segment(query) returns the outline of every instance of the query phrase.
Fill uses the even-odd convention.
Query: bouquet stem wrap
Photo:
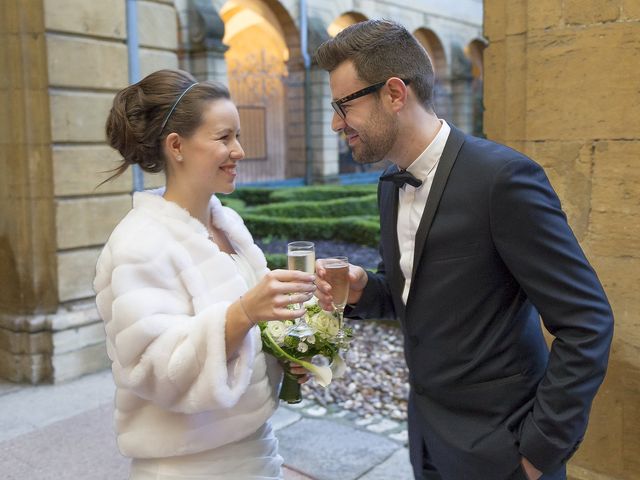
[[[299,376],[292,373],[288,367],[284,367],[284,374],[282,384],[280,389],[279,398],[289,404],[294,404],[302,402],[301,385],[298,381]]]

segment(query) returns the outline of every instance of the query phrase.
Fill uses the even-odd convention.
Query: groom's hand
[[[524,471],[526,475],[529,480],[538,480],[542,476],[542,472],[539,470],[524,457],[522,457],[521,462]]]
[[[316,260],[316,288],[315,295],[318,299],[318,302],[323,309],[329,311],[333,310],[332,302],[331,287],[326,278],[326,270],[323,265],[323,259]],[[354,304],[358,302],[367,283],[368,277],[364,269],[361,267],[349,264],[349,294],[347,304]]]

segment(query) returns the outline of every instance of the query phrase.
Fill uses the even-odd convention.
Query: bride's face
[[[209,102],[203,110],[201,124],[190,137],[183,139],[182,144],[183,168],[178,173],[186,176],[186,182],[199,190],[211,193],[231,193],[235,188],[236,170],[237,162],[244,158],[244,152],[239,142],[240,128],[239,114],[233,102],[227,99],[220,99]]]

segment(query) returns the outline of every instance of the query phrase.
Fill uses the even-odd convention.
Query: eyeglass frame
[[[346,113],[342,107],[343,104],[356,99],[372,93],[382,88],[386,84],[389,79],[372,85],[371,85],[339,99],[331,102],[332,107],[338,116],[344,120],[346,119]],[[405,85],[405,86],[410,84],[411,80],[401,78]]]

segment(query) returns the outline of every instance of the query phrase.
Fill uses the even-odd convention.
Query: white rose
[[[328,316],[325,312],[321,312],[312,316],[311,317],[308,322],[314,328],[321,332],[326,333],[329,326],[329,321]]]
[[[268,321],[267,324],[267,330],[273,339],[281,346],[286,333],[287,328],[283,322],[279,321]]]
[[[332,337],[337,335],[339,330],[339,323],[337,318],[336,318],[332,315],[327,315],[330,317],[327,322],[328,323],[326,331],[328,335],[332,336]]]
[[[305,353],[308,349],[308,345],[304,342],[301,341],[298,345],[297,348],[298,351],[302,353]]]

